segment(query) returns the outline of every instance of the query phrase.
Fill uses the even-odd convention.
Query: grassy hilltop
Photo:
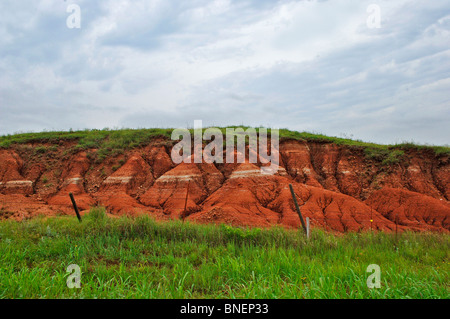
[[[115,130],[105,129],[101,130],[67,131],[61,131],[33,133],[26,133],[0,136],[0,148],[8,148],[16,144],[35,143],[42,143],[55,144],[65,141],[75,141],[74,150],[98,148],[98,158],[101,160],[108,156],[120,154],[128,150],[147,144],[157,138],[161,138],[171,142],[171,136],[173,129],[152,128],[154,129],[121,129]],[[354,140],[345,138],[331,137],[325,135],[293,131],[286,129],[279,129],[280,139],[292,139],[310,141],[334,143],[338,145],[346,145],[350,147],[362,148],[368,158],[384,161],[394,161],[402,155],[404,150],[411,149],[420,149],[432,151],[437,155],[450,155],[450,147],[446,146],[440,146],[420,145],[412,143],[405,143],[393,145],[387,145],[364,142],[360,140]],[[240,127],[244,129],[250,128],[245,126],[230,126],[230,128],[236,128]],[[220,128],[225,135],[226,128]],[[192,133],[194,129],[189,129]]]

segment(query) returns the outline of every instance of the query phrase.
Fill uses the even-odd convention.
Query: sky
[[[1,0],[0,5],[0,135],[22,132],[115,128],[173,128],[194,127],[194,120],[202,120],[204,126],[248,125],[304,131],[385,144],[408,142],[436,145],[450,145],[450,0],[395,1],[333,0],[290,1],[260,0],[173,0],[143,1]]]

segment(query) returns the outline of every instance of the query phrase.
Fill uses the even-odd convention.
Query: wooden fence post
[[[306,234],[307,231],[306,226],[304,221],[299,207],[297,201],[292,185],[293,184],[289,184],[290,189],[291,193],[295,206],[296,209],[298,214],[303,228]]]
[[[75,201],[74,197],[72,193],[69,193],[70,198],[72,202],[75,212],[80,223],[82,221],[78,208]]]
[[[308,217],[306,217],[306,231],[307,237],[309,240],[310,236],[310,218]]]

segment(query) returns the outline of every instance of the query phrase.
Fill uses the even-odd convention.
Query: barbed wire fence
[[[405,228],[421,229],[426,228],[430,229],[442,227],[446,216],[427,216],[420,218],[408,211],[408,208],[404,206],[405,199],[400,197],[398,207],[391,212],[384,215],[378,212],[370,205],[366,204],[370,212],[358,210],[355,206],[344,207],[346,201],[342,199],[336,199],[327,194],[314,198],[309,190],[299,194],[294,192],[299,201],[298,205],[305,217],[309,219],[311,227],[319,227],[329,231],[337,231],[342,232],[372,230],[388,230],[397,233]],[[166,204],[170,203],[171,217],[183,220],[191,215],[201,211],[201,206],[215,191],[199,194],[192,194],[196,188],[187,189],[191,181],[184,183],[178,183],[175,187],[161,184],[153,189],[156,205],[144,205],[139,197],[129,193],[126,187],[119,187],[115,190],[100,190],[92,194],[86,193],[80,195],[92,198],[95,206],[103,206],[109,209],[114,214],[114,203],[123,202],[122,214],[126,214],[128,205],[130,215],[140,209],[144,212],[156,209],[164,212]],[[30,211],[39,206],[48,205],[48,201],[36,199],[40,194],[22,195],[18,194],[8,195],[1,191],[0,196],[0,219],[7,219],[15,214],[14,207],[24,207],[21,211]],[[258,183],[254,185],[247,185],[243,190],[256,194],[257,191],[270,192],[277,188],[278,195],[280,191],[280,186],[272,183]],[[49,205],[56,210],[60,207],[60,214],[68,213],[72,205],[67,191],[67,203],[60,205]],[[295,213],[295,206],[291,198],[289,203],[290,211],[282,212],[282,216]],[[256,202],[263,207],[269,209],[267,203]],[[66,196],[60,192],[49,196]],[[194,204],[188,205],[188,197]],[[81,194],[74,193],[75,199]],[[399,219],[399,213],[404,217]],[[296,225],[291,221],[290,226]],[[230,198],[230,205],[234,200]],[[303,226],[301,222],[297,226]]]

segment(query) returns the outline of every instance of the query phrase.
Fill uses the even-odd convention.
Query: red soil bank
[[[103,181],[99,191],[95,193],[97,199],[99,204],[107,208],[111,213],[120,215],[125,214],[132,213],[136,214],[146,210],[146,207],[140,204],[136,199],[136,195],[152,184],[154,180],[152,175],[151,168],[140,155],[134,154],[133,153],[122,167],[109,176]]]
[[[62,174],[61,182],[59,186],[58,192],[47,200],[48,204],[69,213],[73,207],[71,201],[67,194],[71,192],[77,199],[77,204],[81,210],[85,210],[95,204],[95,202],[91,195],[87,193],[84,188],[84,177],[90,166],[90,162],[86,155],[86,152],[82,152],[77,154],[70,159]]]
[[[193,211],[201,209],[199,205],[211,194],[220,187],[224,178],[221,172],[212,164],[203,163],[199,164],[191,163],[181,163],[158,178],[152,186],[140,197],[140,201],[145,205],[162,209],[165,215],[175,218],[180,218],[184,210],[185,204],[188,211]],[[189,182],[189,188],[188,199],[186,204],[186,198]]]
[[[370,214],[371,208],[349,196],[325,190],[317,187],[296,183],[286,176],[273,175],[269,176],[261,174],[259,167],[248,163],[243,163],[236,168],[221,188],[213,194],[203,203],[201,211],[189,216],[188,219],[203,222],[213,222],[220,223],[224,221],[237,226],[252,225],[267,226],[279,224],[296,228],[301,226],[299,217],[294,206],[289,188],[290,183],[294,185],[294,190],[298,198],[299,203],[304,218],[309,217],[314,225],[340,231],[355,231],[370,227],[370,222],[367,218]],[[392,227],[393,223],[374,211],[372,215],[373,223],[373,229],[388,229]]]
[[[79,208],[85,212],[92,206],[103,205],[112,215],[127,215],[148,214],[159,219],[183,219],[204,223],[227,223],[238,226],[252,226],[265,227],[276,225],[297,229],[301,225],[292,200],[288,184],[293,185],[304,218],[310,217],[312,226],[340,232],[372,229],[385,231],[402,230],[450,232],[450,207],[448,201],[450,194],[450,161],[447,155],[439,156],[428,150],[407,149],[401,161],[391,165],[383,165],[379,162],[367,158],[362,149],[330,143],[282,140],[280,144],[280,167],[275,175],[261,174],[261,163],[242,163],[226,164],[188,163],[174,164],[170,159],[171,144],[160,140],[115,157],[109,157],[101,162],[95,160],[96,149],[77,152],[70,143],[60,143],[56,149],[43,153],[35,152],[39,144],[14,145],[9,149],[0,149],[0,218],[22,219],[42,214],[47,215],[74,214],[68,192],[74,193]],[[189,184],[188,201],[185,197]]]
[[[439,230],[440,229],[450,229],[450,207],[446,201],[433,198],[429,196],[425,196],[418,193],[399,189],[387,188],[387,187],[373,193],[366,202],[379,212],[385,217],[397,222],[398,225],[402,225],[414,230],[419,229]]]
[[[0,191],[5,194],[29,194],[33,193],[33,182],[25,179],[21,173],[23,166],[23,161],[17,153],[13,151],[5,150],[0,150]]]

